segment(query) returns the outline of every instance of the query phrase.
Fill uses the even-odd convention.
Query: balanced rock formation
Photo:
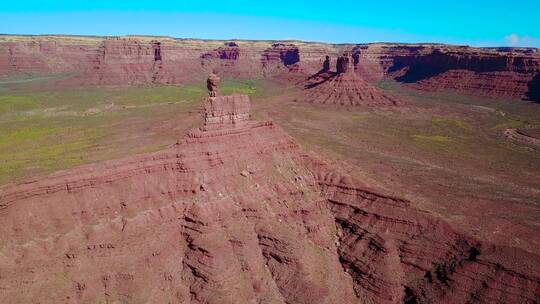
[[[219,76],[218,76],[214,73],[210,73],[208,78],[207,81],[207,88],[209,92],[209,96],[211,97],[215,97],[218,96],[219,92],[219,88],[220,80]]]
[[[327,63],[327,59],[323,64],[323,68],[317,73],[309,77],[307,81],[304,85],[304,92],[306,94],[298,99],[310,103],[348,105],[354,106],[358,105],[371,106],[393,106],[405,104],[404,102],[371,85],[354,72],[353,59],[351,53],[348,52],[337,58],[336,67],[336,72],[332,72],[326,69]]]
[[[310,303],[536,303],[540,295],[540,257],[515,249],[494,247],[467,235],[434,216],[414,207],[411,202],[379,193],[300,148],[291,137],[271,122],[257,122],[249,118],[249,97],[240,95],[205,98],[204,126],[190,132],[175,145],[159,152],[91,165],[56,173],[41,179],[0,187],[0,299],[5,303],[68,303]]]

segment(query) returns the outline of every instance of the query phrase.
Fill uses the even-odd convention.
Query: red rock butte
[[[3,303],[78,303],[82,302],[167,303],[455,303],[536,303],[540,292],[540,257],[515,248],[498,247],[474,238],[427,212],[413,207],[409,201],[372,190],[311,153],[306,153],[280,128],[270,122],[258,122],[251,119],[249,96],[232,95],[204,98],[204,124],[166,150],[54,173],[43,180],[0,186],[0,233],[2,240],[0,251],[0,290]]]
[[[325,104],[332,104],[354,106],[397,106],[406,104],[399,98],[391,95],[372,85],[355,72],[352,54],[348,52],[338,57],[336,61],[336,72],[331,72],[329,68],[330,64],[329,56],[326,57],[321,70],[307,79],[304,86],[304,95],[298,99],[310,103]]]

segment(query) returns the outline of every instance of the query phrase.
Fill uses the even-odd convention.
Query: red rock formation
[[[75,302],[178,303],[348,303],[371,302],[380,303],[479,302],[534,303],[540,294],[539,257],[484,244],[456,230],[432,215],[412,207],[408,201],[379,194],[302,151],[286,133],[270,122],[257,122],[249,119],[249,98],[237,95],[206,98],[204,126],[187,134],[179,143],[163,151],[56,173],[45,179],[0,187],[0,253],[2,300],[7,303],[26,303],[38,298],[41,303]]]
[[[391,106],[402,105],[405,103],[396,97],[392,96],[373,86],[356,74],[354,72],[353,57],[348,53],[338,57],[336,65],[336,73],[325,71],[324,64],[322,70],[308,78],[304,88],[304,96],[299,97],[297,100],[313,103],[324,104],[353,105],[352,106],[362,105],[367,106]]]
[[[228,77],[239,78],[244,78],[257,77],[261,75],[261,64],[257,55],[261,54],[257,50],[242,48],[235,42],[225,42],[224,45],[213,50],[202,54],[200,62],[202,69],[209,71],[216,71]]]
[[[361,298],[367,298],[376,303],[534,303],[540,294],[540,257],[512,248],[495,247],[468,236],[428,213],[411,206],[410,202],[397,198],[385,196],[368,189],[359,182],[337,172],[321,162],[307,160],[321,188],[321,193],[325,196],[334,215],[339,231],[337,244],[341,262],[346,272],[350,274],[353,280],[355,294]]]
[[[3,187],[0,193],[2,246],[0,250],[6,258],[0,260],[3,299],[8,302],[25,302],[38,298],[44,303],[91,301],[225,303],[271,302],[276,303],[335,303],[335,298],[347,303],[355,303],[351,281],[341,268],[334,246],[334,222],[321,197],[306,186],[314,183],[309,172],[296,165],[294,159],[300,150],[289,136],[271,123],[260,123],[247,120],[247,110],[238,108],[246,105],[247,96],[208,98],[206,106],[207,111],[205,127],[190,133],[176,146],[161,152],[82,168],[54,175],[45,180]],[[232,120],[243,123],[227,123]]]
[[[60,84],[67,85],[122,85],[152,83],[182,83],[193,81],[193,76],[201,79],[210,71],[214,70],[231,77],[255,77],[260,76],[279,77],[289,81],[297,74],[303,77],[317,72],[321,64],[320,58],[328,54],[334,56],[350,50],[355,71],[364,79],[371,82],[390,77],[422,90],[455,90],[469,94],[523,98],[538,100],[540,64],[540,52],[535,49],[500,49],[476,48],[440,45],[414,45],[374,44],[353,46],[297,43],[277,43],[270,45],[264,42],[253,43],[227,42],[216,49],[215,43],[192,40],[178,40],[160,37],[155,39],[141,38],[39,37],[21,37],[1,36],[0,41],[0,76],[23,74],[43,74],[50,73],[75,75]]]
[[[206,59],[214,59],[229,60],[234,61],[238,60],[240,56],[240,52],[238,44],[234,42],[226,42],[223,47],[220,47],[211,52],[208,52],[201,55],[201,58]]]
[[[205,117],[205,124],[204,126],[206,129],[211,128],[224,129],[228,126],[236,126],[248,121],[250,117],[250,103],[248,95],[240,95],[234,94],[234,95],[215,97],[209,97],[204,99]]]
[[[207,88],[209,92],[209,96],[211,97],[215,97],[219,95],[219,91],[220,77],[213,73],[210,73],[208,78],[207,81]]]
[[[83,77],[90,77],[95,84],[133,84],[152,83],[156,82],[168,72],[164,70],[164,63],[167,59],[167,53],[163,50],[161,42],[155,41],[147,42],[142,42],[135,39],[105,39],[99,49],[91,71],[87,71]]]
[[[350,53],[346,53],[337,58],[336,68],[336,72],[339,74],[346,73],[350,73],[354,72],[353,61],[352,56]]]
[[[298,47],[292,44],[274,43],[272,47],[267,49],[262,53],[261,58],[261,62],[264,75],[271,75],[281,71],[286,70],[299,71],[298,66],[299,61],[300,63],[300,55]]]
[[[323,67],[321,71],[322,72],[328,72],[330,69],[331,62],[330,61],[330,57],[328,56],[326,56],[324,61],[323,63]]]
[[[0,76],[5,76],[23,74],[35,74],[56,73],[63,72],[67,73],[72,72],[79,72],[87,66],[88,60],[96,50],[95,46],[83,43],[77,44],[64,44],[53,39],[28,38],[22,41],[0,41]]]
[[[392,63],[387,70],[388,74],[401,82],[411,84],[423,90],[452,90],[471,94],[496,97],[514,97],[523,98],[530,90],[529,84],[540,69],[540,57],[535,53],[529,52],[486,50],[477,51],[466,47],[456,48],[415,47],[409,49],[410,51],[401,55],[395,54],[392,58]],[[390,48],[390,53],[396,52]]]
[[[266,49],[262,56],[261,60],[263,67],[274,64],[281,64],[285,66],[289,66],[294,64],[300,61],[299,48],[292,44],[285,44],[277,43],[273,44],[271,48]]]

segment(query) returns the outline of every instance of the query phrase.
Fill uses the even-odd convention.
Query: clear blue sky
[[[232,1],[188,1],[184,0],[112,1],[97,0],[91,1],[5,0],[0,6],[0,33],[13,34],[65,34],[88,35],[126,35],[130,34],[159,35],[187,38],[226,39],[296,39],[312,41],[361,43],[366,42],[437,42],[483,46],[531,46],[540,47],[540,0],[505,1],[501,0],[469,0],[439,1],[435,0],[381,1],[320,1],[316,0],[288,1],[277,0],[260,2],[240,0]]]

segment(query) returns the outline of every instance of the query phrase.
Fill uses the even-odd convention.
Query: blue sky
[[[67,1],[29,0],[25,1],[5,1],[0,8],[0,33],[13,34],[65,34],[88,35],[126,35],[130,34],[159,35],[186,38],[221,39],[294,39],[340,43],[387,42],[438,42],[479,46],[529,46],[540,47],[540,0],[523,0],[514,5],[507,0],[449,1],[390,1],[320,1],[316,0],[288,1],[279,0],[260,2],[240,0],[232,1],[169,1],[165,0],[131,1]]]

